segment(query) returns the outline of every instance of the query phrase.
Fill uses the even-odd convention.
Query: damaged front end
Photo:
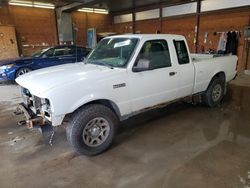
[[[29,129],[37,128],[43,135],[44,136],[48,137],[48,133],[49,135],[49,144],[51,145],[53,134],[54,136],[54,130],[52,125],[51,124],[51,115],[50,104],[48,99],[43,99],[33,95],[26,89],[25,88],[21,88],[22,95],[23,99],[23,103],[18,104],[16,111],[13,113],[16,115],[24,115],[25,119],[25,120],[20,121],[19,120],[18,125],[24,125]]]

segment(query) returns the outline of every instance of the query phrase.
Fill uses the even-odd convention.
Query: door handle
[[[170,71],[169,76],[173,76],[178,73],[176,72],[171,72]]]

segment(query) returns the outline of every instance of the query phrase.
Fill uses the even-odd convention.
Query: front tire
[[[225,79],[222,78],[224,77],[217,77],[213,79],[210,84],[204,95],[204,101],[206,105],[213,108],[214,107],[218,106],[221,102],[223,98],[225,90]]]
[[[27,73],[31,71],[33,71],[29,68],[23,67],[25,68],[19,68],[21,69],[17,70],[15,77],[15,78],[19,78],[18,77]]]
[[[99,154],[107,150],[111,145],[114,139],[116,133],[118,122],[118,118],[111,109],[103,105],[97,104],[92,104],[84,107],[74,113],[72,118],[67,127],[66,131],[68,140],[71,145],[77,153],[84,155],[88,155],[90,156]]]

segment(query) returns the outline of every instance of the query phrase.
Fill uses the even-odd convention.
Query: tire
[[[221,102],[224,96],[225,88],[225,79],[222,77],[215,77],[211,82],[209,86],[204,95],[204,101],[206,105],[212,108],[218,106]]]
[[[117,117],[111,109],[103,105],[97,104],[91,104],[82,108],[74,113],[66,129],[67,138],[70,144],[78,154],[91,156],[99,154],[107,150],[111,146],[113,141],[116,134],[118,123],[119,122]]]
[[[19,78],[18,77],[31,71],[33,71],[29,68],[25,67],[18,69],[16,73],[15,78]]]

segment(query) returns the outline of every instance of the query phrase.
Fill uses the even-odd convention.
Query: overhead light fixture
[[[18,1],[11,1],[13,0],[9,1],[9,5],[23,6],[32,7],[32,5],[33,7],[32,2],[28,1],[20,1],[16,0]]]
[[[82,8],[77,10],[81,12],[95,13],[104,14],[108,14],[109,12],[105,9],[91,8]]]
[[[9,0],[9,5],[22,6],[30,7],[41,8],[53,9],[56,7],[53,4],[47,3],[34,2],[28,1],[15,0],[11,0],[10,2]]]
[[[43,8],[54,9],[55,8],[54,4],[46,3],[35,2],[34,1],[33,6],[39,8]]]

